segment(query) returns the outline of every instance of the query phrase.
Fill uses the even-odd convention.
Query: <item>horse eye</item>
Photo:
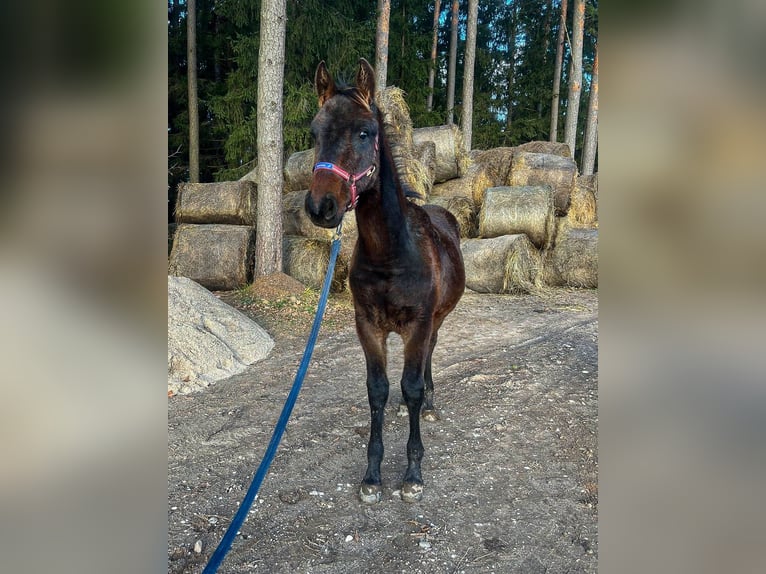
[[[359,138],[363,140],[367,138],[368,137],[368,133],[366,130],[362,130],[359,134]]]

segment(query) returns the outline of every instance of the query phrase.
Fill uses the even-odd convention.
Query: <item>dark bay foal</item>
[[[357,333],[366,358],[367,385],[371,416],[367,469],[360,490],[360,499],[367,503],[379,502],[381,495],[380,466],[383,454],[382,428],[389,387],[386,370],[388,334],[397,332],[404,342],[404,366],[401,381],[402,396],[409,415],[408,463],[401,490],[402,500],[410,502],[421,500],[423,488],[420,464],[424,451],[420,431],[420,414],[431,421],[437,418],[433,403],[432,355],[440,326],[458,302],[464,290],[465,279],[457,221],[449,212],[435,205],[419,206],[407,200],[384,132],[381,114],[374,102],[375,86],[374,71],[366,60],[360,59],[355,86],[336,86],[323,61],[316,69],[315,82],[320,108],[310,127],[317,149],[313,178],[305,203],[306,211],[317,226],[336,228],[348,209],[356,209],[358,236],[350,269],[350,285],[354,303]]]

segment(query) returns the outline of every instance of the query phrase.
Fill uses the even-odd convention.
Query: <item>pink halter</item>
[[[314,166],[312,171],[321,170],[327,170],[332,172],[339,176],[349,185],[350,193],[350,199],[345,211],[349,211],[355,208],[358,200],[357,183],[360,179],[371,175],[377,170],[374,164],[362,171],[353,175],[334,164],[330,162],[317,162]],[[375,151],[378,152],[378,138],[376,135],[375,142]]]

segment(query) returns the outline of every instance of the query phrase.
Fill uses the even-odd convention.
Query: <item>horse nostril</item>
[[[334,197],[328,195],[323,198],[320,211],[327,222],[334,219],[337,214],[338,209],[337,202]]]

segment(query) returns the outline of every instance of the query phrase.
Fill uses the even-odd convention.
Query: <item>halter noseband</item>
[[[358,173],[353,175],[334,164],[330,162],[318,162],[313,167],[312,171],[321,170],[331,171],[340,177],[349,185],[350,193],[350,199],[345,211],[353,210],[356,206],[358,200],[357,183],[362,178],[372,175],[376,170],[374,163],[364,170]],[[378,137],[376,134],[375,143],[375,152],[378,153]]]

